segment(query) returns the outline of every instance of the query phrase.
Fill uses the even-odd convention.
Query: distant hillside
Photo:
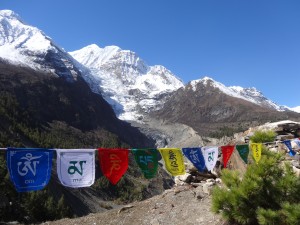
[[[193,128],[201,135],[213,137],[221,137],[224,135],[230,136],[234,133],[246,130],[249,127],[258,125],[267,122],[269,122],[290,119],[295,120],[300,120],[300,114],[288,110],[286,111],[279,111],[276,109],[260,105],[247,100],[245,96],[240,97],[222,89],[214,80],[207,78],[195,83],[197,84],[190,83],[184,87],[176,90],[164,105],[162,109],[152,113],[151,115],[157,118],[163,119],[167,122],[172,123],[177,122],[185,124]]]

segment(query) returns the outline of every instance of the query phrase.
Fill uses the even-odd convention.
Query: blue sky
[[[69,51],[77,50],[87,45],[94,43],[102,47],[108,45],[117,45],[124,49],[129,49],[134,51],[150,65],[159,64],[164,65],[185,82],[207,75],[227,85],[239,85],[245,87],[255,87],[277,103],[292,106],[300,106],[300,91],[299,87],[300,69],[300,0],[294,0],[170,0],[51,0],[47,1],[35,0],[1,0],[0,9],[11,9],[18,13],[24,21],[41,29],[59,45]]]

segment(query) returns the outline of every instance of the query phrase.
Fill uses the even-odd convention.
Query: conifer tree
[[[213,203],[212,210],[217,213],[221,213],[223,217],[229,221],[239,224],[260,224],[265,225],[270,224],[293,225],[300,224],[300,180],[293,172],[291,165],[284,162],[284,155],[271,152],[264,148],[262,157],[258,164],[254,163],[249,165],[245,174],[241,176],[238,171],[223,170],[221,177],[225,187],[215,187],[213,194]],[[256,142],[270,141],[270,132],[262,132],[254,135]]]

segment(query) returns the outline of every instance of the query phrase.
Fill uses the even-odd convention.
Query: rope
[[[274,141],[272,142],[265,142],[261,144],[273,144],[284,143],[284,141]],[[0,148],[0,151],[5,151],[8,149],[6,148]],[[99,148],[89,148],[91,149],[86,149],[89,150],[94,149],[95,151]],[[292,139],[285,139],[287,140],[291,140],[291,141],[299,138],[294,138]],[[58,148],[58,149],[67,150],[71,150],[75,148],[70,149],[66,149]],[[49,149],[47,150],[51,150],[56,151],[56,149],[54,148]],[[134,149],[127,149],[132,151]],[[249,144],[250,143],[246,143],[244,144]],[[84,148],[80,149],[83,150],[84,150]],[[152,148],[148,148],[149,149],[154,149]],[[148,149],[146,148],[144,148],[144,149]],[[242,145],[243,145],[243,144],[239,144]]]

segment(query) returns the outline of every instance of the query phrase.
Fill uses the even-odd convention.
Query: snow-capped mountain
[[[198,134],[211,137],[216,137],[229,136],[234,133],[241,132],[252,126],[256,126],[266,122],[284,120],[288,119],[298,121],[300,116],[299,114],[289,110],[281,111],[280,107],[263,96],[260,92],[253,88],[249,89],[245,89],[240,87],[228,87],[208,77],[202,79],[189,82],[187,85],[173,92],[169,99],[164,103],[163,108],[151,113],[152,117],[162,120],[166,123],[181,123],[192,127]]]
[[[102,49],[95,45],[91,45],[72,53],[76,60],[68,53],[54,43],[52,39],[44,34],[41,30],[25,23],[17,14],[10,10],[0,10],[0,59],[7,61],[12,64],[33,68],[35,70],[41,71],[63,77],[69,81],[74,81],[78,76],[82,76],[94,92],[101,95],[111,104],[119,118],[129,120],[136,120],[144,113],[160,107],[166,97],[175,90],[183,86],[183,83],[168,70],[162,66],[149,66],[132,51],[123,50],[116,46],[109,46]]]
[[[95,92],[101,92],[103,96],[113,107],[119,118],[126,120],[138,120],[143,114],[155,109],[160,108],[169,94],[183,86],[182,81],[175,76],[163,66],[149,66],[134,52],[127,50],[123,50],[116,46],[109,46],[101,48],[94,44],[93,44],[76,51],[70,53],[73,57],[85,66],[91,71],[91,79],[89,83],[92,88]]]
[[[297,107],[289,108],[291,110],[295,112],[296,112],[300,113],[300,106]]]
[[[195,91],[197,90],[197,86],[198,84],[202,84],[206,86],[210,86],[226,94],[227,95],[237,98],[243,99],[261,106],[279,111],[284,111],[288,110],[288,108],[284,106],[279,105],[267,98],[259,91],[255,88],[253,87],[249,88],[245,88],[238,86],[230,86],[228,87],[221,83],[216,81],[209,77],[205,77],[203,78],[198,80],[194,80],[190,82],[187,86],[191,86],[191,88]]]
[[[254,88],[244,88],[236,86],[228,87],[212,79],[207,77],[189,82],[185,87],[183,82],[163,66],[148,66],[136,53],[129,50],[123,50],[116,46],[109,46],[101,48],[94,44],[88,46],[76,51],[68,53],[58,46],[47,36],[40,30],[23,22],[21,18],[15,13],[9,10],[0,10],[0,59],[7,61],[13,64],[25,66],[48,73],[54,74],[69,81],[74,81],[79,75],[88,83],[93,92],[102,95],[105,99],[113,108],[118,117],[125,120],[141,120],[145,114],[162,108],[164,104],[175,91],[181,88],[191,88],[198,93],[197,85],[211,86],[223,93],[233,97],[242,99],[261,106],[279,111],[292,110],[286,107],[280,106],[268,99],[259,91]]]
[[[29,67],[38,70],[54,74],[58,76],[63,77],[69,81],[73,81],[79,74],[80,65],[76,65],[77,63],[69,54],[59,47],[47,36],[43,32],[37,28],[26,24],[17,14],[10,10],[0,10],[0,58],[13,64]]]

